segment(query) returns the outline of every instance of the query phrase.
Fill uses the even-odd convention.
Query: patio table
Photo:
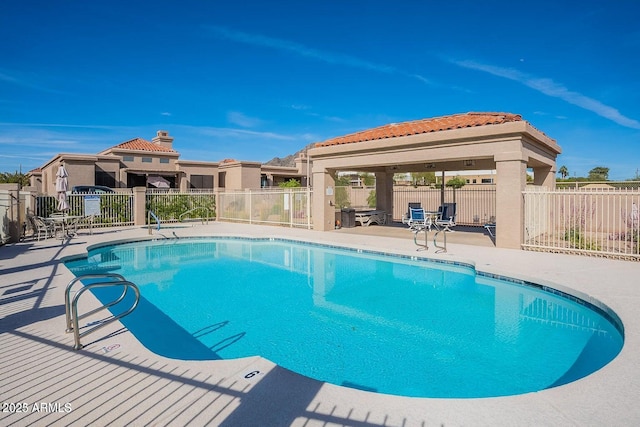
[[[69,225],[80,220],[83,216],[65,215],[50,215],[47,219],[50,221],[52,221],[61,227],[62,233],[61,239],[63,239],[70,236],[68,229]]]

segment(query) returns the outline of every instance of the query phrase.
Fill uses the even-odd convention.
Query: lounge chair
[[[454,231],[450,229],[456,225],[455,221],[456,215],[456,203],[444,203],[438,210],[438,215],[435,221],[436,228],[441,228],[446,231]]]
[[[374,224],[382,225],[386,224],[386,215],[385,211],[381,210],[367,210],[363,211],[356,211],[355,216],[355,221],[362,226],[368,226]]]
[[[484,223],[484,227],[487,231],[491,237],[491,238],[495,238],[496,223],[494,222],[490,222],[485,224]]]

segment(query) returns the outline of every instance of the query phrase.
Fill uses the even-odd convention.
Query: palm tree
[[[563,180],[564,179],[569,175],[569,172],[566,166],[565,167],[564,165],[559,168],[558,172],[561,176]]]

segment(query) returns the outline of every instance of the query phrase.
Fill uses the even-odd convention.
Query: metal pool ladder
[[[66,288],[65,295],[66,333],[73,332],[75,341],[74,349],[79,351],[83,347],[80,341],[81,338],[103,327],[120,319],[129,314],[137,307],[140,297],[140,293],[138,287],[133,283],[127,280],[121,275],[113,273],[106,273],[102,274],[90,274],[77,277],[70,281]],[[78,315],[78,302],[82,294],[86,291],[95,288],[116,287],[118,286],[122,287],[122,293],[118,298],[86,313]],[[131,307],[119,314],[110,317],[94,325],[89,326],[81,333],[78,321],[100,311],[116,305],[124,300],[129,290],[133,290],[135,297],[135,301]],[[72,300],[71,293],[73,285],[81,280],[96,279],[96,282],[87,284],[77,290]]]

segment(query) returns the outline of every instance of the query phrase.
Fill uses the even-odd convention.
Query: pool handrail
[[[71,296],[71,291],[74,284],[83,280],[98,279],[112,279],[120,281],[124,281],[125,279],[122,275],[114,273],[102,273],[98,274],[89,274],[76,277],[69,282],[65,290],[65,305],[66,327],[66,333],[72,332],[71,307],[72,303]],[[120,297],[108,304],[104,304],[102,308],[95,309],[82,315],[79,319],[92,315],[99,311],[104,307],[108,308],[118,303],[124,299],[126,293],[124,290]]]
[[[157,226],[157,231],[159,231],[161,226],[160,220],[157,216],[153,211],[149,210],[148,213],[147,217],[148,231],[149,234],[152,234],[151,227],[151,217],[152,217],[156,220]]]
[[[206,219],[202,219],[203,224],[204,224],[206,220],[207,225],[208,223],[209,218],[208,214],[210,210],[212,209],[206,206],[198,206],[200,207],[195,207],[186,211],[179,215],[178,221],[182,222],[184,216],[188,214],[197,210],[204,209],[207,213]]]
[[[113,273],[107,273],[103,274],[93,274],[81,276],[74,279],[67,285],[65,297],[65,309],[67,316],[67,328],[66,332],[74,332],[74,349],[78,350],[82,349],[81,338],[130,314],[138,305],[140,298],[140,292],[138,287],[133,283],[124,279],[121,275]],[[123,286],[123,293],[115,300],[81,315],[78,315],[78,302],[81,296],[84,292],[93,288],[106,287],[112,287],[115,286]],[[79,320],[115,305],[122,301],[125,297],[129,289],[132,289],[135,295],[135,300],[131,307],[119,314],[115,315],[80,333]],[[72,301],[70,299],[71,287],[77,282],[84,279],[119,279],[102,282],[90,283],[85,285],[77,291]]]

